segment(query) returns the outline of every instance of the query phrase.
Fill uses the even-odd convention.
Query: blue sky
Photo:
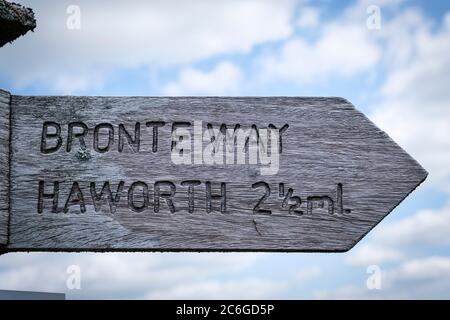
[[[421,163],[429,172],[429,178],[350,252],[337,254],[273,253],[107,253],[103,254],[21,253],[0,256],[0,289],[34,290],[66,292],[69,298],[433,298],[450,298],[450,118],[450,1],[305,1],[133,1],[21,1],[35,10],[38,24],[35,31],[0,49],[0,87],[15,94],[34,95],[72,94],[77,95],[236,95],[343,96],[353,103]],[[81,290],[71,290],[66,287],[67,269],[72,264],[81,269]],[[367,267],[377,265],[381,271],[381,290],[369,290],[366,284],[368,278]],[[371,5],[379,6],[381,19],[380,28],[367,27],[367,20],[372,17]],[[69,29],[74,17],[71,5],[80,9],[80,28]]]

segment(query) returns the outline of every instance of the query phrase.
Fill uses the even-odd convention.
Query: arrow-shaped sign
[[[0,156],[0,241],[5,252],[38,250],[59,251],[213,250],[228,251],[345,251],[351,248],[426,178],[427,173],[420,165],[346,100],[341,98],[259,97],[78,97],[12,96],[3,91],[0,96]]]

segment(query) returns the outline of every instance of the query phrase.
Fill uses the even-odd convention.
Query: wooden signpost
[[[341,98],[263,97],[121,97],[15,96],[0,90],[0,243],[3,252],[22,251],[345,251],[351,248],[426,178],[427,173],[420,165],[346,100]]]

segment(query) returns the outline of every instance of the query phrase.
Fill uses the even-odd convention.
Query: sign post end
[[[0,89],[0,254],[2,254],[8,242],[9,228],[10,198],[9,200],[10,178],[10,104],[11,96],[9,92]]]

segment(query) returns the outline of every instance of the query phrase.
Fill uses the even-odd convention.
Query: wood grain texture
[[[10,115],[10,94],[7,92],[0,89],[0,247],[6,245],[8,240],[8,230],[9,208],[9,143],[10,133],[9,129]]]
[[[426,178],[427,173],[421,166],[347,101],[341,98],[251,97],[60,97],[12,96],[11,181],[11,206],[9,251],[49,250],[54,251],[214,250],[225,251],[346,251],[352,247]],[[231,127],[236,124],[248,129],[253,125],[262,128],[272,124],[279,128],[288,123],[289,127],[283,137],[283,147],[278,174],[263,177],[257,165],[176,165],[170,160],[171,123],[200,120],[217,128],[223,123]],[[95,182],[99,191],[104,181],[109,181],[114,194],[121,180],[125,182],[115,213],[111,213],[106,202],[96,212],[90,192],[90,183]],[[61,124],[63,145],[56,153],[44,154],[40,151],[42,127],[45,120]],[[327,196],[335,201],[338,182],[343,186],[343,207],[352,211],[329,214],[327,206],[314,208],[313,213],[307,214],[307,197]],[[115,130],[113,147],[105,154],[93,150],[93,130],[100,123],[111,123]],[[128,189],[136,180],[148,184],[148,207],[141,212],[133,212],[127,202]],[[60,182],[58,212],[51,212],[51,200],[45,199],[43,213],[38,213],[38,181],[45,181],[47,189],[53,180]],[[141,122],[141,145],[138,153],[126,143],[122,152],[118,151],[117,127],[122,123],[130,132],[137,122]],[[155,181],[170,181],[177,187],[173,199],[177,211],[171,214],[168,204],[162,198],[159,212],[155,213]],[[86,138],[86,148],[81,148],[78,140],[74,140],[71,152],[66,152],[68,124],[75,121],[86,124],[89,132]],[[285,193],[291,188],[294,196],[301,197],[303,215],[289,214],[279,195],[279,183],[285,183]],[[214,195],[220,193],[220,183],[225,182],[227,196],[226,213],[220,212],[220,200],[214,198],[211,213],[206,212],[206,181],[210,181]],[[80,213],[80,205],[74,205],[65,213],[63,208],[74,181],[78,182],[85,200],[86,212]],[[272,215],[255,214],[254,207],[264,193],[264,188],[252,188],[253,183],[263,181],[270,186],[272,192],[261,207],[272,210]],[[156,154],[152,149],[152,128],[144,127],[149,120],[167,123],[159,129],[159,143]],[[194,212],[189,212],[188,187],[180,182],[197,179],[202,183],[194,188]]]

